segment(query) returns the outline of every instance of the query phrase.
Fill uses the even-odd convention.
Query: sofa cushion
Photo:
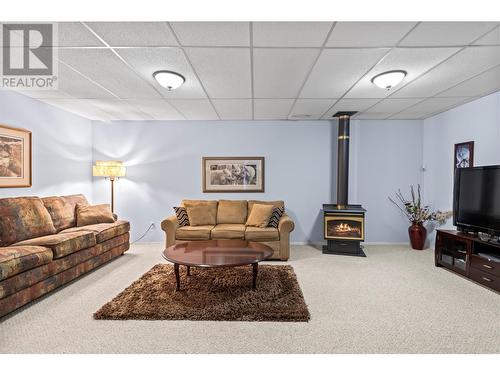
[[[55,259],[49,263],[29,270],[4,280],[0,280],[0,299],[15,293],[31,286],[54,275],[76,266],[90,259],[117,248],[123,247],[125,245],[127,250],[129,245],[129,234],[127,233],[87,249],[82,250],[59,259]],[[52,251],[48,249],[50,256],[52,259]]]
[[[178,223],[180,227],[188,225],[190,225],[189,220],[187,213],[187,211],[185,207],[173,207]]]
[[[212,225],[216,225],[217,210],[217,201],[203,201],[193,202],[183,201],[187,211],[190,224],[190,226]]]
[[[247,217],[247,201],[243,200],[218,200],[217,217],[217,224],[245,224]]]
[[[72,227],[76,226],[76,204],[88,204],[87,200],[83,194],[77,194],[79,195],[60,196],[54,196],[42,198],[42,200],[52,219],[55,228],[57,232]]]
[[[202,226],[187,226],[179,227],[176,231],[176,240],[209,240],[211,235],[211,230],[215,227],[212,225],[206,225]]]
[[[245,240],[256,241],[279,241],[279,234],[278,229],[271,227],[260,228],[258,227],[246,227],[245,236]]]
[[[0,247],[7,246],[17,242],[32,238],[57,233],[48,210],[45,207],[41,199],[37,197],[19,197],[17,198],[6,198],[0,199]]]
[[[76,210],[77,226],[80,227],[97,224],[104,223],[114,223],[115,219],[112,212],[109,204],[92,205],[76,204]]]
[[[266,205],[254,204],[247,219],[246,224],[248,226],[263,227],[267,227],[273,211],[274,207],[271,205]]]
[[[245,229],[245,224],[217,224],[211,231],[211,239],[244,239]]]
[[[268,205],[272,205],[274,208],[279,207],[285,207],[284,201],[281,200],[277,201],[265,201],[253,200],[249,200],[248,203],[248,212],[250,213],[252,208],[254,204]]]
[[[0,247],[0,281],[23,272],[34,268],[51,262],[53,258],[53,253],[49,248],[38,246],[13,246],[9,247]]]
[[[90,225],[79,227],[75,227],[67,229],[61,232],[62,233],[90,232],[92,232],[95,234],[97,243],[101,243],[110,239],[126,233],[130,231],[130,222],[123,220],[118,220],[113,223],[103,223]]]
[[[280,219],[284,214],[285,212],[283,207],[275,207],[269,220],[268,227],[271,227],[278,228]]]
[[[69,254],[94,246],[96,243],[96,239],[94,233],[88,231],[84,232],[66,233],[60,233],[26,240],[15,244],[14,246],[42,246],[50,248],[52,250],[54,259],[60,258]]]

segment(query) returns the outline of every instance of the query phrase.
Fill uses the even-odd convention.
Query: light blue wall
[[[408,241],[408,222],[405,216],[389,201],[388,196],[393,194],[398,189],[408,193],[410,185],[416,186],[423,183],[422,168],[422,157],[423,141],[422,120],[361,120],[353,121],[351,133],[352,153],[350,171],[350,189],[351,203],[360,203],[367,209],[366,220],[366,241],[378,243],[394,242],[399,243]]]
[[[123,122],[93,122],[94,159],[121,159],[128,165],[127,177],[116,183],[116,210],[118,214],[131,220],[133,238],[137,238],[154,221],[159,229],[160,220],[173,213],[172,208],[184,198],[224,199],[284,199],[289,215],[295,220],[296,228],[292,235],[292,242],[319,242],[323,241],[321,208],[323,203],[336,202],[337,136],[337,121],[316,121],[294,122],[275,121],[245,122],[186,121]],[[368,209],[366,241],[371,242],[407,242],[407,223],[386,197],[400,186],[403,190],[411,184],[421,183],[422,137],[422,121],[391,121],[353,121],[350,154],[350,203],[360,203]],[[266,156],[266,193],[226,194],[202,193],[201,188],[201,156]],[[109,182],[99,179],[94,179],[94,201],[106,203],[109,199]],[[149,241],[163,240],[163,232],[156,230],[143,239]]]
[[[246,122],[214,121],[120,121],[116,122],[93,122],[94,160],[105,159],[123,160],[127,166],[127,177],[117,181],[115,210],[119,216],[130,219],[132,228],[132,238],[136,239],[154,221],[158,229],[147,236],[144,241],[164,241],[164,235],[159,226],[161,220],[173,213],[172,207],[179,204],[181,199],[190,198],[217,199],[241,199],[284,200],[288,214],[294,219],[296,226],[291,239],[297,242],[318,241],[322,239],[322,224],[320,211],[322,204],[332,202],[332,175],[336,173],[332,167],[332,153],[336,153],[336,144],[331,144],[336,131],[336,124],[327,121],[301,122],[269,121]],[[201,170],[201,156],[265,156],[265,193],[202,193]],[[94,202],[109,202],[109,181],[99,178],[94,178]]]
[[[443,210],[451,210],[453,197],[454,151],[454,144],[469,141],[474,141],[474,165],[476,166],[500,164],[500,92],[495,93],[424,120],[424,149],[423,158],[426,169],[424,175],[425,195],[427,199],[435,208]],[[452,228],[452,219],[443,227]],[[433,242],[433,235],[429,241]]]
[[[7,126],[27,129],[32,132],[32,188],[0,188],[0,197],[7,197],[31,195],[37,195],[41,196],[83,193],[90,199],[92,198],[92,178],[91,173],[92,151],[92,130],[91,121],[56,108],[12,91],[0,90],[0,123]]]
[[[159,224],[183,198],[228,199],[283,199],[297,226],[291,237],[294,242],[322,242],[321,204],[335,201],[336,179],[336,122],[322,121],[285,122],[281,121],[236,122],[222,121],[149,121],[92,122],[13,92],[0,91],[0,123],[11,126],[26,128],[33,132],[33,188],[0,189],[0,197],[27,195],[48,195],[84,193],[95,203],[109,202],[109,181],[91,177],[92,160],[107,159],[122,159],[128,165],[128,175],[116,184],[116,212],[131,221],[133,239],[137,238],[153,222],[157,224],[157,230],[150,233],[144,241],[163,241]],[[407,190],[409,185],[421,183],[424,188],[424,199],[437,209],[451,209],[453,178],[453,145],[459,142],[475,140],[475,165],[500,164],[500,93],[496,93],[422,121],[403,121],[361,120],[352,122],[350,160],[350,203],[361,203],[367,209],[366,242],[407,242],[407,223],[386,197],[397,189]],[[202,194],[201,189],[201,156],[237,156],[266,156],[266,193],[239,194]]]

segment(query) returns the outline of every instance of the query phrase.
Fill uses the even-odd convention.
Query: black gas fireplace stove
[[[333,117],[338,118],[338,157],[337,180],[337,204],[323,204],[324,226],[324,239],[327,240],[327,245],[323,247],[323,253],[330,254],[358,256],[365,257],[361,244],[365,236],[365,214],[366,210],[360,205],[348,203],[349,149],[350,125],[350,117],[357,112],[337,112]]]

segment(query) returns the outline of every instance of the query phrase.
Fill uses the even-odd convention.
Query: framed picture
[[[264,192],[264,157],[202,157],[202,166],[203,192]]]
[[[0,188],[23,187],[31,187],[31,180],[31,132],[23,129],[18,129],[0,125]]]
[[[455,144],[454,151],[454,164],[455,168],[466,168],[473,167],[474,163],[473,164],[474,148],[474,142],[472,141],[467,142]]]

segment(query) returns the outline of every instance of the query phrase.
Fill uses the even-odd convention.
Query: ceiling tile
[[[249,22],[170,22],[171,25],[181,44],[185,46],[250,46],[249,26]]]
[[[59,47],[104,47],[105,45],[80,22],[61,22],[57,24],[58,44]]]
[[[497,27],[486,35],[475,42],[474,45],[500,45],[500,27]]]
[[[175,48],[143,48],[121,49],[117,51],[123,59],[128,62],[142,78],[151,83],[164,97],[169,99],[182,98],[206,98],[204,91],[181,49]],[[183,85],[175,90],[170,91],[158,84],[153,77],[153,73],[159,70],[168,70],[176,72],[184,76],[186,80]]]
[[[0,90],[10,91],[14,91],[21,94],[32,98],[39,99],[74,99],[74,97],[63,91],[54,89],[48,90],[18,89],[17,88],[7,89],[0,88]]]
[[[327,35],[332,26],[332,22],[253,22],[253,46],[258,47],[321,47],[325,41]]]
[[[473,100],[473,98],[457,98],[430,98],[423,101],[405,110],[390,117],[392,119],[421,118],[426,118],[434,114],[438,113],[443,112],[457,105]]]
[[[493,22],[421,22],[400,44],[400,46],[461,46],[469,44],[490,30],[497,24]]]
[[[437,97],[447,97],[482,96],[498,90],[500,90],[500,66],[497,67],[459,84],[448,90],[444,91],[437,95]]]
[[[88,103],[108,114],[115,120],[152,120],[153,117],[143,112],[139,109],[127,102],[123,100],[115,99],[83,99],[80,101]]]
[[[289,112],[294,101],[294,99],[254,99],[254,120],[286,120]]]
[[[463,81],[495,66],[500,63],[500,47],[481,47],[469,47],[461,51],[427,73],[411,82],[393,93],[391,97],[428,97],[433,96]]]
[[[289,119],[301,119],[312,120],[319,119],[338,99],[298,99],[295,104],[290,114]]]
[[[359,115],[356,116],[356,118],[386,118],[405,109],[422,101],[422,98],[414,98],[410,99],[406,98],[395,99],[389,98],[390,99],[385,99],[373,106],[364,111]]]
[[[313,49],[262,49],[254,48],[254,95],[258,98],[287,98],[296,97],[312,65],[318,54],[319,50]]]
[[[160,98],[159,94],[149,85],[140,78],[115,55],[110,50],[102,49],[72,49],[66,50],[64,49],[59,51],[59,59],[70,66],[112,92],[121,98]]]
[[[335,27],[326,45],[328,47],[392,47],[417,23],[411,22],[338,22]]]
[[[300,95],[301,98],[338,98],[344,95],[346,91],[370,69],[390,49],[334,49],[330,50],[323,50],[306,83]],[[279,62],[279,66],[275,67],[275,70],[283,70],[290,63],[285,60]],[[290,75],[284,79],[292,80],[294,76]],[[267,78],[272,78],[271,75]]]
[[[352,99],[343,98],[336,103],[332,108],[331,107],[322,119],[331,119],[334,114],[339,111],[354,111],[361,112],[377,103],[381,99],[372,98],[374,99],[368,99],[364,98],[362,99],[358,99],[350,98]]]
[[[355,118],[353,119],[360,120],[380,120],[387,119],[393,114],[390,112],[375,112],[371,113],[364,113],[356,114]]]
[[[167,46],[178,45],[171,31],[166,22],[90,22],[86,24],[93,29],[102,39],[112,47],[139,46]]]
[[[252,99],[213,99],[212,101],[219,115],[221,120],[252,120]]]
[[[68,112],[73,113],[78,115],[89,119],[94,120],[108,121],[113,119],[112,116],[89,103],[84,100],[80,99],[72,99],[68,100],[62,99],[44,99],[43,102],[48,104],[59,108]]]
[[[242,48],[186,48],[186,53],[203,85],[211,98],[251,98],[250,53],[250,49]]]
[[[217,120],[219,119],[208,99],[202,100],[203,99],[197,100],[195,99],[189,100],[174,99],[169,101],[176,109],[184,115],[187,120]]]
[[[142,99],[140,100],[124,100],[127,104],[138,109],[142,112],[150,116],[156,120],[183,120],[184,118],[173,106],[163,99],[154,99],[152,100]]]
[[[92,82],[64,64],[60,63],[58,73],[58,85],[61,90],[76,98],[116,98],[109,92]]]
[[[409,82],[458,51],[458,48],[448,47],[450,48],[397,48],[393,50],[374,68],[346,94],[346,97],[357,98],[385,98],[394,91],[379,88],[371,82],[372,78],[378,74],[391,70],[405,70],[407,74],[403,81],[400,83],[400,87]]]

